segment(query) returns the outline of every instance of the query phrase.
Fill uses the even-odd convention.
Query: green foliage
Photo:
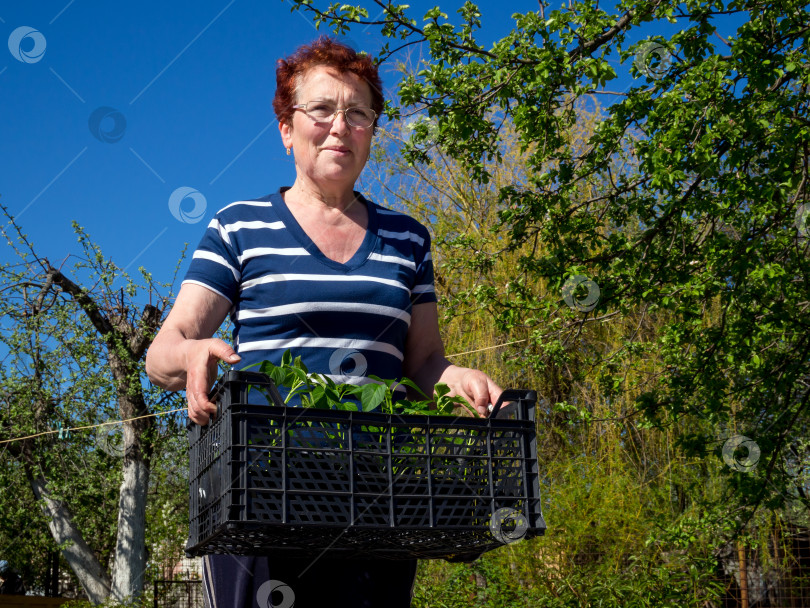
[[[808,293],[808,241],[796,232],[795,213],[807,196],[808,101],[807,8],[803,3],[746,1],[703,5],[624,3],[614,8],[577,1],[557,10],[513,15],[515,28],[487,49],[474,38],[484,22],[476,5],[465,4],[455,23],[436,7],[420,20],[409,17],[408,6],[384,3],[382,35],[412,44],[423,41],[430,54],[416,71],[404,75],[399,88],[400,105],[389,112],[395,120],[406,110],[426,113],[437,124],[431,135],[443,155],[458,162],[474,184],[490,184],[503,157],[503,119],[511,120],[528,168],[526,184],[498,186],[498,226],[508,232],[507,245],[512,251],[531,243],[531,253],[519,257],[516,271],[557,293],[572,273],[588,274],[603,292],[593,318],[645,306],[673,312],[657,339],[669,371],[639,403],[650,416],[662,408],[674,418],[686,412],[723,419],[733,416],[750,427],[767,423],[769,453],[778,453],[806,403],[807,332],[801,319]],[[599,91],[615,77],[615,58],[629,67],[637,79],[579,143],[571,137],[580,115],[575,104],[588,92]],[[479,290],[478,301],[498,310],[499,327],[508,332],[522,325],[526,304],[507,290]],[[299,2],[317,21],[340,28],[363,22],[359,10],[338,3],[322,9]],[[630,30],[677,17],[678,33],[628,43]],[[403,156],[414,165],[430,159],[421,147],[428,130],[416,128]],[[715,36],[720,19],[729,14],[750,16],[728,41]],[[547,325],[566,311],[551,301],[535,310],[537,325]],[[785,408],[775,417],[765,413],[776,394],[786,397]],[[386,44],[378,59],[386,60],[392,51]]]
[[[446,316],[443,332],[447,349],[506,385],[538,388],[538,448],[548,536],[503,547],[471,565],[421,563],[415,606],[719,606],[719,571],[749,549],[774,567],[792,570],[790,529],[807,525],[810,338],[806,318],[810,296],[810,242],[806,220],[810,151],[808,6],[792,0],[758,1],[570,3],[515,14],[513,31],[485,46],[487,16],[470,1],[453,13],[436,7],[416,16],[410,7],[380,0],[383,13],[372,24],[366,7],[294,0],[293,7],[342,33],[353,27],[377,27],[387,41],[376,59],[389,62],[398,48],[421,45],[426,55],[418,65],[403,67],[398,100],[385,104],[390,122],[375,155],[385,193],[433,228],[437,285]],[[27,316],[11,306],[6,314],[20,329],[7,346],[25,353],[3,377],[5,406],[18,432],[48,429],[52,417],[70,426],[104,417],[78,405],[93,397],[112,408],[112,393],[101,379],[101,348],[86,339],[92,330],[69,312]],[[47,471],[70,470],[75,477],[51,477],[57,492],[107,498],[115,489],[94,477],[105,461],[81,438],[61,451],[53,438],[32,441]],[[36,564],[48,542],[37,514],[31,532],[21,523],[34,504],[9,500],[23,488],[24,466],[4,453],[2,509],[12,514],[3,538],[20,529],[21,560]],[[395,408],[387,384],[347,390],[313,378],[290,371],[290,386],[314,407],[332,407],[350,390],[369,407]],[[744,472],[723,464],[725,439],[744,433],[762,450],[758,465]],[[162,504],[150,517],[169,512],[162,534],[181,526],[183,507],[170,492],[175,482],[167,468],[161,476]],[[108,552],[111,513],[80,509],[80,526]],[[83,244],[88,269],[93,266],[111,307],[117,297],[99,251]],[[69,361],[77,373],[64,382],[30,383],[41,371]],[[23,289],[24,276],[5,269],[20,298],[44,311],[57,305]],[[631,74],[632,85],[622,92],[610,90],[620,70]],[[580,276],[599,286],[595,307],[581,305],[591,292]],[[728,15],[742,23],[733,33],[721,30]],[[48,415],[31,416],[32,402]],[[124,346],[113,339],[110,353]]]
[[[360,406],[361,411],[379,411],[383,413],[414,414],[432,414],[451,415],[456,407],[465,407],[473,416],[478,415],[465,400],[458,396],[451,396],[449,387],[442,383],[437,384],[434,389],[435,401],[428,398],[414,382],[407,378],[398,380],[382,379],[374,375],[367,376],[372,382],[364,385],[340,384],[321,374],[311,374],[299,356],[294,358],[288,349],[282,356],[281,365],[277,366],[267,360],[256,364],[259,371],[270,377],[277,386],[287,389],[285,403],[289,403],[294,397],[300,398],[301,406],[322,409],[332,409],[356,411],[358,406],[350,399],[356,399]],[[401,399],[395,401],[395,392],[398,387],[406,387],[426,399],[413,401]]]
[[[41,590],[48,579],[49,557],[54,551],[64,551],[72,541],[57,543],[48,527],[49,519],[33,492],[34,482],[40,479],[50,499],[64,508],[67,516],[103,570],[110,568],[116,548],[119,519],[118,507],[125,462],[138,458],[152,470],[148,487],[136,489],[153,496],[147,507],[147,544],[153,557],[176,560],[181,549],[176,540],[187,528],[187,479],[175,464],[187,459],[182,417],[145,418],[135,422],[101,425],[117,420],[175,409],[182,403],[179,395],[166,393],[144,382],[143,354],[170,299],[159,292],[170,286],[156,284],[144,270],[140,283],[125,274],[96,247],[80,227],[75,226],[80,252],[58,269],[39,256],[12,220],[11,227],[17,234],[2,232],[18,261],[0,264],[0,287],[4,296],[0,305],[0,353],[5,363],[0,369],[0,440],[13,440],[0,446],[0,554],[15,564],[29,589]],[[70,563],[62,556],[60,570],[70,574]],[[124,437],[129,430],[133,431],[128,444]],[[138,303],[139,295],[150,303]]]
[[[380,191],[433,228],[437,285],[446,317],[443,334],[448,348],[504,384],[533,386],[543,396],[538,409],[539,448],[550,535],[533,542],[553,566],[519,576],[501,569],[512,605],[717,605],[719,571],[739,558],[735,542],[756,552],[763,564],[781,552],[763,538],[783,532],[780,521],[806,527],[808,509],[807,452],[810,394],[810,336],[805,319],[810,299],[810,242],[807,219],[810,154],[810,12],[806,3],[760,1],[569,3],[513,15],[513,31],[488,45],[487,16],[469,2],[454,15],[436,8],[419,17],[407,6],[382,1],[381,25],[355,15],[347,21],[347,6],[295,2],[321,25],[375,27],[388,39],[377,59],[389,62],[403,46],[425,50],[418,64],[403,65],[397,100],[386,106],[390,121],[374,154]],[[419,605],[498,605],[478,567],[433,564],[420,570]],[[581,494],[580,487],[600,489],[598,477],[622,490],[618,505],[634,494],[650,500],[636,520],[619,517],[611,501],[597,500],[590,512],[581,508],[602,494]],[[753,438],[761,452],[757,465],[742,472],[724,463],[726,440],[739,434]],[[591,292],[569,282],[581,276],[598,286],[594,307],[581,305]],[[602,519],[636,531],[624,538],[599,530]],[[603,555],[601,564],[582,565],[570,555]],[[625,91],[614,85],[620,70],[634,78]],[[643,546],[631,539],[656,539]],[[551,541],[555,529],[565,538]]]

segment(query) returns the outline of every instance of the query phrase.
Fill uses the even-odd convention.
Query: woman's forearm
[[[213,374],[217,357],[233,364],[235,353],[224,341],[211,338],[225,317],[230,306],[229,301],[206,288],[195,284],[184,284],[168,317],[147,351],[146,372],[152,382],[168,390],[176,391],[186,388],[191,377],[197,389],[204,383],[196,377],[200,374],[205,374],[213,368]]]
[[[153,384],[171,391],[177,391],[185,388],[187,379],[187,350],[190,342],[197,342],[186,338],[178,329],[163,329],[155,338],[147,351],[146,360],[146,372]]]

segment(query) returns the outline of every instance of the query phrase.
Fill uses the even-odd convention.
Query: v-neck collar
[[[282,194],[289,187],[284,187],[271,196],[271,202],[278,215],[290,233],[312,257],[318,260],[323,264],[332,268],[345,271],[351,271],[363,265],[368,259],[376,244],[377,236],[377,217],[375,205],[366,199],[358,192],[354,192],[355,197],[366,205],[368,218],[365,236],[358,249],[347,262],[341,263],[327,257],[317,246],[307,234],[290,211]]]

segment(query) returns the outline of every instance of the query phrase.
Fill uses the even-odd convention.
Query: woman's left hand
[[[480,416],[484,417],[489,414],[489,404],[495,404],[503,391],[489,376],[478,370],[450,365],[444,371],[439,381],[445,383],[451,390],[449,395],[462,397],[476,409]]]
[[[451,364],[444,355],[444,349],[439,331],[437,306],[435,302],[414,305],[412,313],[411,324],[407,338],[404,365],[404,375],[414,381],[427,394],[432,394],[435,384],[444,382],[450,389],[449,396],[460,396],[470,403],[482,417],[488,416],[488,405],[496,403],[503,391],[487,374],[475,369],[460,367]]]

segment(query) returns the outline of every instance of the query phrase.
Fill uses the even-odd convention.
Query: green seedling
[[[435,385],[432,400],[411,379],[389,380],[372,375],[368,376],[373,382],[363,385],[339,384],[324,375],[311,373],[299,357],[293,358],[289,350],[283,354],[280,365],[265,361],[252,365],[273,380],[276,386],[287,391],[284,403],[288,404],[297,397],[303,407],[352,411],[377,412],[391,414],[452,415],[459,405],[478,417],[477,413],[462,397],[450,395],[450,388],[441,382]],[[310,448],[314,450],[308,457],[328,457],[335,446],[347,446],[346,430],[325,422],[315,423],[306,421],[312,431],[287,430],[297,448]],[[410,427],[405,431],[402,427],[408,443],[394,449],[397,454],[425,454],[426,429]],[[441,445],[430,448],[435,455],[450,456],[473,444],[466,431],[455,438],[444,436]],[[376,451],[375,445],[387,451],[387,436],[390,429],[371,425],[361,427],[368,440],[365,449]],[[398,387],[410,388],[412,395],[421,396],[418,400],[396,399],[395,394]],[[380,467],[385,470],[385,459],[381,453]],[[254,385],[250,389],[265,392],[261,386]],[[402,467],[393,466],[392,471],[397,474]],[[393,430],[392,436],[399,436],[399,430]]]
[[[293,358],[289,350],[286,350],[279,366],[267,361],[252,365],[271,378],[276,386],[288,389],[285,404],[289,403],[295,396],[299,396],[302,406],[320,409],[357,410],[357,403],[346,400],[351,397],[359,403],[362,412],[376,411],[393,414],[430,414],[451,415],[457,406],[465,407],[474,416],[479,416],[463,397],[449,395],[450,389],[445,383],[437,383],[434,388],[434,398],[430,399],[412,380],[405,378],[398,380],[383,379],[373,375],[367,377],[374,382],[362,385],[339,384],[324,375],[310,373],[300,357]],[[424,399],[418,400],[395,399],[395,390],[402,386],[408,388]]]

